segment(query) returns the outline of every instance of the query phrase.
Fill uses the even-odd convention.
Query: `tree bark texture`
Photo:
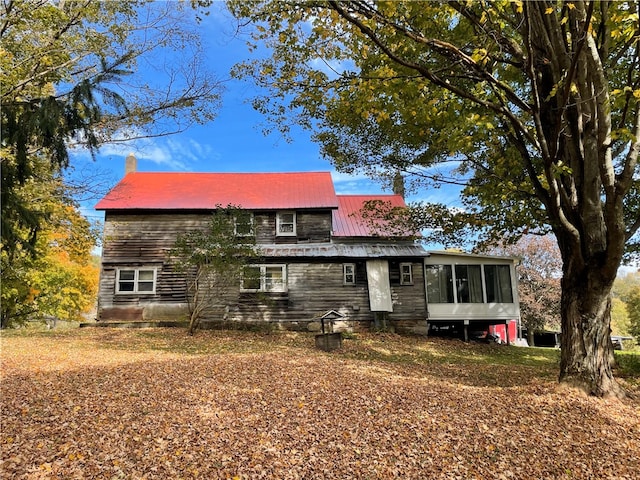
[[[614,378],[612,368],[613,351],[610,337],[611,285],[600,277],[587,269],[577,270],[565,269],[562,284],[562,330],[561,345],[560,382],[579,388],[592,395],[601,396],[623,396],[623,393]]]
[[[613,377],[610,332],[611,290],[625,246],[625,224],[622,212],[626,178],[615,178],[611,148],[611,121],[608,83],[600,54],[589,28],[593,5],[580,1],[569,14],[566,25],[561,25],[554,16],[546,14],[547,3],[525,4],[527,27],[525,35],[530,61],[529,67],[534,103],[533,115],[539,140],[546,188],[538,192],[544,203],[561,251],[563,268],[561,311],[562,323],[560,381],[581,388],[590,394],[600,396],[621,395],[621,390]]]

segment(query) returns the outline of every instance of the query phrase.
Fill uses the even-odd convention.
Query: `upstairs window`
[[[356,285],[355,264],[351,263],[346,263],[348,264],[343,264],[343,285]]]
[[[413,285],[412,264],[410,263],[400,263],[400,285]]]
[[[296,236],[296,212],[277,212],[276,217],[276,234],[279,236]]]
[[[156,269],[141,269],[120,269],[117,271],[116,288],[116,293],[123,294],[155,294],[156,274]]]
[[[252,236],[254,233],[254,217],[252,212],[239,212],[234,219],[235,223],[234,227],[236,236],[244,237],[248,236]]]

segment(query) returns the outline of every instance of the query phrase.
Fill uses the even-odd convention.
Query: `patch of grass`
[[[357,356],[395,363],[415,363],[420,361],[449,363],[455,361],[464,364],[491,365],[518,365],[535,367],[542,366],[556,366],[560,357],[558,350],[539,348],[525,348],[500,345],[473,343],[465,343],[459,340],[431,339],[427,338],[385,334],[384,338],[380,335],[365,335],[360,338],[355,338],[353,343],[356,347],[353,353]]]
[[[8,337],[12,336],[17,337],[51,336],[64,335],[78,331],[79,322],[72,322],[59,320],[54,328],[49,328],[44,321],[31,321],[22,326],[0,330],[0,335]]]
[[[640,382],[640,353],[623,351],[615,351],[615,357],[617,365],[617,374],[624,377],[636,377]]]

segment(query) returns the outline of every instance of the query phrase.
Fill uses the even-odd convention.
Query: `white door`
[[[367,260],[366,265],[370,305],[371,311],[393,312],[390,284],[389,281],[389,269],[387,260]]]

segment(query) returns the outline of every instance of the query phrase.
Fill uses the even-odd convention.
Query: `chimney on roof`
[[[129,174],[130,173],[135,173],[137,169],[137,160],[135,156],[132,151],[126,158],[125,161],[125,175]]]
[[[404,199],[405,197],[405,188],[404,179],[400,171],[398,170],[395,175],[393,179],[393,184],[392,189],[393,193],[399,195]]]

